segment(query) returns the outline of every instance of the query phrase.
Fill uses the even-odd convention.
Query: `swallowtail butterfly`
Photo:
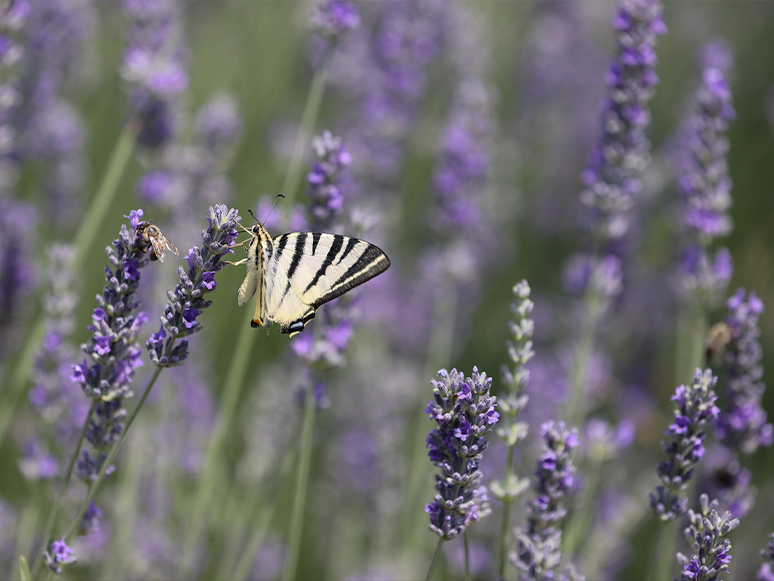
[[[337,234],[313,232],[297,232],[284,234],[272,239],[262,224],[257,223],[250,229],[244,229],[252,235],[248,249],[248,257],[234,264],[247,263],[247,274],[238,292],[238,305],[243,305],[257,293],[255,313],[251,323],[253,327],[265,326],[267,321],[279,323],[281,332],[292,336],[302,331],[313,318],[319,307],[385,271],[390,265],[389,259],[381,249],[365,241]]]

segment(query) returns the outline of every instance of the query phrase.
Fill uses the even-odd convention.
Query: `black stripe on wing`
[[[336,234],[337,235],[333,235],[333,241],[329,250],[326,256],[312,280],[303,291],[305,293],[315,286],[324,275],[328,267],[332,265],[334,259],[341,249],[345,238],[344,236]]]
[[[332,284],[329,291],[312,304],[315,308],[340,296],[350,290],[368,281],[388,269],[390,265],[390,261],[384,252],[377,247],[363,241],[355,240],[366,246],[362,253],[347,271]]]

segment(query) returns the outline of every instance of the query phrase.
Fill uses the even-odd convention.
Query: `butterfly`
[[[163,262],[166,250],[171,251],[175,256],[179,254],[178,250],[156,225],[143,221],[138,224],[137,231],[137,235],[142,241],[143,247],[141,252],[145,253],[151,245],[153,249],[149,257],[153,261],[158,260]]]
[[[390,261],[384,252],[374,245],[362,240],[338,234],[311,232],[296,232],[284,234],[273,239],[260,222],[249,229],[241,227],[252,236],[248,249],[248,257],[232,264],[247,264],[247,274],[238,291],[238,305],[243,305],[257,293],[255,313],[251,322],[252,327],[265,326],[267,321],[278,323],[282,333],[292,336],[302,331],[313,318],[319,307],[389,269]]]

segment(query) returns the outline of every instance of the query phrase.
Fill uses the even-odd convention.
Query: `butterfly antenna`
[[[286,197],[282,194],[278,194],[275,198],[275,200],[271,208],[269,213],[263,223],[264,227],[266,222],[269,218],[277,202],[280,197],[284,199]],[[250,212],[251,214],[252,216],[252,212]]]

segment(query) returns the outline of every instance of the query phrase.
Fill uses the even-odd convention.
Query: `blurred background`
[[[351,161],[340,173],[342,205],[326,228],[378,243],[391,259],[392,268],[343,301],[322,308],[313,324],[344,325],[345,340],[328,337],[312,357],[312,330],[290,340],[275,328],[253,330],[232,417],[218,419],[230,370],[254,306],[235,304],[244,267],[223,269],[185,366],[164,371],[116,461],[116,469],[96,498],[104,516],[97,531],[74,542],[79,563],[63,572],[65,578],[227,578],[280,579],[287,541],[305,384],[325,385],[319,396],[298,579],[415,579],[424,577],[435,543],[423,506],[432,500],[434,468],[427,459],[423,441],[432,424],[422,412],[431,396],[430,380],[440,368],[487,371],[498,393],[514,283],[527,278],[535,305],[535,351],[526,412],[531,434],[516,453],[519,476],[532,474],[540,422],[561,416],[582,304],[572,273],[573,256],[589,247],[579,200],[582,173],[599,134],[599,106],[616,49],[615,2],[486,2],[373,1],[357,3],[361,24],[337,44],[308,29],[313,2],[209,1],[152,3],[40,0],[47,8],[35,32],[13,31],[32,60],[4,69],[5,79],[51,71],[26,97],[34,122],[21,130],[26,148],[3,186],[2,248],[23,264],[14,299],[3,296],[0,349],[5,382],[51,289],[48,252],[54,243],[74,241],[124,133],[139,117],[138,86],[148,82],[147,66],[158,73],[156,125],[145,125],[121,171],[105,218],[87,225],[93,238],[68,286],[73,299],[71,349],[76,364],[104,278],[105,250],[136,207],[163,230],[181,252],[145,269],[140,295],[147,322],[139,340],[153,333],[188,247],[200,243],[208,206],[219,202],[238,209],[245,225],[253,224],[248,208],[264,221],[276,194],[283,193],[266,225],[274,235],[309,225],[307,174],[315,159],[309,138],[326,130],[342,139]],[[724,299],[740,287],[755,291],[771,311],[774,306],[774,87],[774,3],[666,2],[663,17],[669,31],[656,42],[658,85],[649,106],[651,153],[625,240],[623,290],[606,311],[586,378],[592,414],[616,426],[625,421],[637,428],[630,448],[603,467],[593,525],[577,562],[589,578],[636,578],[653,557],[659,524],[650,512],[646,493],[658,483],[655,468],[675,386],[690,380],[677,372],[681,208],[677,180],[681,125],[692,110],[704,67],[722,68],[730,83],[736,116],[728,129],[733,231],[718,243],[731,251],[735,270],[727,290],[711,306],[711,324],[725,317]],[[14,410],[0,450],[0,577],[10,575],[20,554],[33,555],[71,446],[50,447],[57,469],[44,470],[34,444],[45,421],[27,401],[33,382],[26,381]],[[774,522],[771,449],[763,447],[740,461],[757,489],[756,503],[732,537],[732,578],[750,579]],[[474,579],[495,577],[501,504],[492,500],[493,514],[471,527]],[[764,383],[774,365],[774,317],[761,316]],[[460,542],[449,542],[437,578],[463,578]],[[503,448],[494,440],[482,466],[485,484],[504,471]],[[328,71],[318,113],[305,128],[301,119],[321,70]],[[151,64],[128,58],[131,42],[159,43],[159,58]],[[299,130],[304,137],[298,186],[287,176]],[[85,488],[74,482],[58,530],[63,530]],[[132,391],[141,393],[154,367],[144,355]],[[205,455],[218,421],[226,424],[215,461]],[[510,517],[514,528],[523,522],[523,499]],[[454,137],[457,125],[470,133],[464,147]],[[88,403],[73,383],[77,409]],[[770,391],[762,398],[765,410],[774,405]],[[196,496],[205,481],[215,493]]]

